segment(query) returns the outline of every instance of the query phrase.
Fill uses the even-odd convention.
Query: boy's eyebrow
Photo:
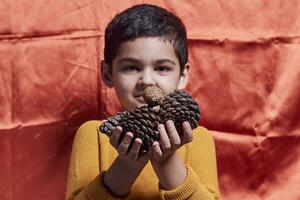
[[[140,63],[142,62],[138,59],[130,57],[126,57],[119,59],[119,62],[131,62]],[[159,59],[155,61],[155,64],[162,64],[167,62],[172,64],[175,65],[177,64],[173,61],[169,59]]]
[[[162,64],[166,62],[170,63],[174,65],[175,65],[177,64],[173,61],[169,59],[160,59],[156,61],[156,64]]]
[[[119,62],[131,62],[140,63],[140,61],[138,59],[130,57],[126,57],[119,59]]]

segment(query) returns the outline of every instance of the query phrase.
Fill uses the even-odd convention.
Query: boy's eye
[[[156,67],[156,71],[161,72],[166,72],[170,71],[170,67],[164,66],[158,66],[160,67]]]
[[[129,66],[125,66],[120,69],[125,72],[130,72],[139,71],[139,67],[138,67],[134,65],[127,65]]]

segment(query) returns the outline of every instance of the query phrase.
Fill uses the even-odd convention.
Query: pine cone
[[[175,121],[174,122],[175,126],[179,134],[183,134],[183,130],[182,125],[183,122],[188,121],[190,124],[192,129],[194,129],[198,126],[198,122],[200,119],[200,112],[198,104],[189,94],[181,90],[175,90],[175,91],[166,97],[161,106],[160,112],[159,114],[161,121],[162,119],[161,123],[164,124],[169,120]]]
[[[165,97],[160,89],[155,89],[153,85],[144,91],[144,98],[147,104],[129,111],[121,112],[112,117],[108,118],[109,119],[100,125],[100,132],[104,133],[110,136],[113,130],[116,126],[122,126],[122,133],[119,141],[122,141],[126,132],[132,132],[134,136],[133,138],[140,138],[143,142],[141,148],[141,153],[147,152],[152,145],[153,142],[159,140],[159,133],[157,129],[158,124],[165,124],[169,120],[173,120],[176,128],[180,135],[183,133],[182,124],[185,120],[191,124],[192,130],[198,126],[198,122],[200,118],[200,111],[197,102],[187,93],[181,90],[177,90]]]

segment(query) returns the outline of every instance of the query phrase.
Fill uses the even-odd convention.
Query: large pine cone
[[[182,123],[187,121],[191,124],[192,130],[198,126],[198,122],[200,118],[200,110],[198,104],[189,94],[182,90],[177,90],[165,97],[160,95],[162,94],[161,90],[153,86],[146,88],[144,98],[147,104],[129,111],[121,112],[112,117],[108,118],[109,119],[100,125],[100,132],[104,133],[109,136],[112,134],[113,129],[117,126],[122,126],[122,132],[120,141],[122,141],[126,132],[133,132],[134,138],[139,138],[143,141],[140,152],[147,152],[152,145],[153,142],[159,140],[159,133],[157,129],[158,124],[165,124],[169,120],[173,120],[176,128],[179,134],[182,134]]]

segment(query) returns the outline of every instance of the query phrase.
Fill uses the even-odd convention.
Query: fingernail
[[[183,125],[184,127],[188,127],[188,122],[184,122]]]
[[[153,145],[154,147],[157,146],[157,142],[155,142],[157,141],[153,142]]]
[[[158,129],[163,129],[164,125],[163,124],[159,124],[158,127]]]
[[[125,142],[128,143],[131,141],[131,137],[128,135],[126,135],[125,138]]]

